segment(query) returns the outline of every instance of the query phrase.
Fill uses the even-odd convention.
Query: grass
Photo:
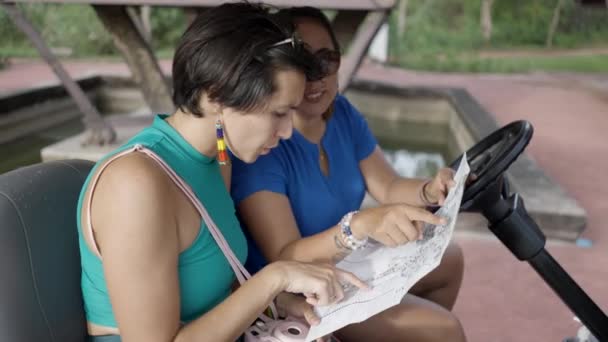
[[[556,72],[608,73],[608,55],[557,56],[520,56],[498,57],[480,57],[475,54],[450,54],[446,55],[428,54],[408,54],[399,57],[394,64],[408,69],[448,72],[506,73],[523,73],[539,71]]]
[[[32,47],[16,46],[6,45],[2,45],[0,48],[0,59],[7,59],[11,57],[25,57],[23,58],[40,57],[36,49]]]
[[[430,53],[410,53],[394,58],[391,64],[408,69],[444,72],[502,73],[524,73],[540,71],[551,72],[608,73],[608,55],[601,55],[549,56],[519,56],[497,57],[481,57],[474,53],[467,54],[457,53],[442,54]],[[0,70],[7,65],[7,57],[12,56],[39,58],[38,52],[34,48],[22,47],[0,46]],[[157,58],[162,59],[172,58],[174,51],[167,49],[157,50]],[[121,61],[120,55],[97,56],[82,56],[70,57],[71,59],[93,57]]]

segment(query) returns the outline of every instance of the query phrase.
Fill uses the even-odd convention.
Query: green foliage
[[[81,5],[66,5],[33,3],[31,4],[20,4],[19,7],[34,26],[42,35],[49,46],[56,49],[61,48],[70,50],[73,56],[85,56],[114,55],[118,53],[113,45],[111,37],[104,28],[91,6]],[[180,35],[185,29],[185,21],[182,9],[159,7],[152,9],[150,18],[153,35],[153,46],[158,49],[173,49]],[[36,52],[29,41],[15,26],[4,11],[0,11],[0,34],[3,38],[0,47],[0,55],[11,56],[35,56]]]
[[[512,73],[516,73],[540,71],[562,71],[600,73],[608,73],[608,55],[570,56],[545,56],[503,57],[484,58],[471,54],[467,54],[457,55],[452,53],[444,55],[428,54],[414,54],[408,55],[400,60],[400,65],[407,68],[411,69],[448,72],[471,72]]]
[[[408,0],[408,11],[405,34],[401,37],[396,31],[397,11],[390,17],[390,57],[392,62],[409,68],[446,71],[499,72],[515,72],[531,70],[553,70],[606,71],[606,56],[569,57],[482,58],[476,53],[488,49],[497,50],[543,48],[555,6],[558,0],[494,0],[492,12],[493,26],[492,38],[487,44],[483,41],[480,25],[481,0]],[[63,48],[75,56],[117,55],[110,36],[104,29],[92,8],[86,5],[70,5],[30,3],[18,5],[52,48]],[[566,0],[553,43],[554,48],[574,48],[608,45],[608,10],[580,7],[572,0]],[[161,57],[170,57],[179,38],[186,27],[186,19],[182,8],[153,7],[151,11],[152,45]],[[7,57],[18,56],[37,56],[37,52],[4,12],[0,10],[0,68]]]
[[[397,11],[393,12],[391,19],[391,44],[397,53],[403,51],[441,51],[450,50],[465,51],[485,47],[481,34],[480,19],[481,0],[408,0],[408,11],[405,36],[400,40],[396,31]],[[498,48],[544,46],[549,26],[558,0],[494,0],[492,10],[493,31],[489,47]],[[555,38],[554,46],[570,48],[598,44],[608,44],[608,10],[581,7],[575,4],[574,0],[567,0],[562,10],[559,24]]]
[[[492,45],[496,47],[523,46],[544,46],[549,26],[552,19],[554,8],[558,0],[510,0],[508,3],[504,1],[495,1],[494,4],[492,14],[495,25],[492,40]]]
[[[91,6],[73,5],[39,4],[23,4],[18,6],[41,34],[49,46],[53,48],[62,48],[71,50],[73,54],[77,56],[114,54],[114,49],[110,36],[103,28]],[[26,38],[14,25],[5,12],[0,12],[0,33],[3,37],[3,50],[13,52],[33,50],[31,43]]]
[[[405,32],[401,36],[397,30],[398,12],[394,11],[390,20],[390,46],[389,57],[392,62],[409,68],[444,71],[499,72],[515,72],[533,70],[607,71],[605,56],[592,56],[588,58],[558,57],[545,57],[501,59],[478,58],[476,52],[487,49],[502,50],[515,49],[544,48],[547,34],[558,0],[494,0],[492,10],[492,36],[488,44],[483,41],[480,23],[481,0],[408,0]],[[580,7],[572,0],[566,0],[561,12],[560,20],[553,41],[553,48],[576,48],[608,45],[608,10]]]
[[[183,9],[175,8],[153,7],[151,11],[151,22],[153,42],[154,48],[164,50],[166,49],[173,50],[182,34],[186,28],[186,20]]]

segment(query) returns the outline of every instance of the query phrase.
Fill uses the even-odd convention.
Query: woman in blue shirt
[[[233,163],[232,194],[242,222],[250,236],[250,254],[247,265],[254,271],[265,265],[266,260],[337,261],[372,238],[388,246],[400,245],[421,238],[421,222],[437,224],[443,220],[422,209],[425,205],[442,204],[449,189],[453,184],[453,171],[444,168],[431,180],[405,179],[398,176],[385,159],[363,116],[342,96],[337,94],[337,75],[340,59],[338,43],[326,17],[317,9],[305,7],[283,11],[291,16],[303,41],[321,62],[325,76],[320,80],[307,83],[304,99],[294,116],[294,131],[291,139],[280,142],[278,147],[252,164],[246,165],[238,160]],[[465,337],[460,323],[450,311],[456,299],[463,273],[463,257],[458,245],[452,244],[447,250],[440,266],[414,286],[401,304],[375,316],[364,322],[346,327],[336,334],[345,341],[464,341]],[[380,207],[358,211],[367,190],[381,205]]]
[[[154,156],[141,152],[152,151],[185,181],[195,196],[205,207],[237,258],[242,262],[246,259],[247,247],[228,190],[229,165],[224,165],[225,143],[235,155],[247,162],[252,162],[292,134],[291,111],[301,102],[307,77],[314,77],[315,61],[293,38],[293,30],[278,24],[262,6],[241,3],[223,5],[206,11],[193,22],[181,38],[173,60],[173,98],[177,108],[172,115],[158,115],[152,124],[98,163],[87,179],[79,198],[78,220],[82,270],[82,287],[90,340],[112,342],[147,341],[235,341],[275,297],[282,292],[305,293],[308,303],[326,304],[340,299],[343,294],[339,278],[344,277],[359,286],[365,286],[353,276],[330,267],[294,262],[272,263],[231,294],[235,276],[225,256],[188,196],[171,179]],[[307,306],[292,297],[291,302],[303,310]],[[291,313],[312,313],[310,309]]]

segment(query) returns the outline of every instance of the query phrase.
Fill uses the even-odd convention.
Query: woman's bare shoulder
[[[172,221],[171,215],[172,209],[174,188],[169,177],[159,165],[149,157],[141,153],[131,153],[115,160],[105,168],[100,177],[94,193],[92,205],[94,225],[96,231],[108,227],[117,227],[117,222],[128,223],[134,227],[155,225]]]

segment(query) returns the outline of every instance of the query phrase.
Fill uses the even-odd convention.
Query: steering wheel
[[[538,225],[526,210],[523,199],[518,194],[509,194],[503,174],[524,150],[532,138],[533,128],[528,121],[515,121],[487,136],[467,151],[467,159],[472,172],[478,177],[466,185],[460,210],[479,211],[488,221],[488,227],[505,246],[520,260],[528,262],[590,331],[595,336],[604,341],[608,341],[608,317],[551,255],[545,248],[546,238]],[[461,155],[450,166],[454,169],[462,159]]]
[[[473,146],[466,152],[467,158],[472,174],[476,175],[476,179],[471,181],[465,188],[461,206],[461,210],[467,210],[471,208],[475,198],[500,179],[502,175],[524,150],[532,138],[533,132],[533,126],[527,121],[522,120],[513,122],[503,127],[489,135]],[[463,155],[462,155],[449,165],[454,171],[458,166]],[[507,186],[505,181],[503,186]]]

